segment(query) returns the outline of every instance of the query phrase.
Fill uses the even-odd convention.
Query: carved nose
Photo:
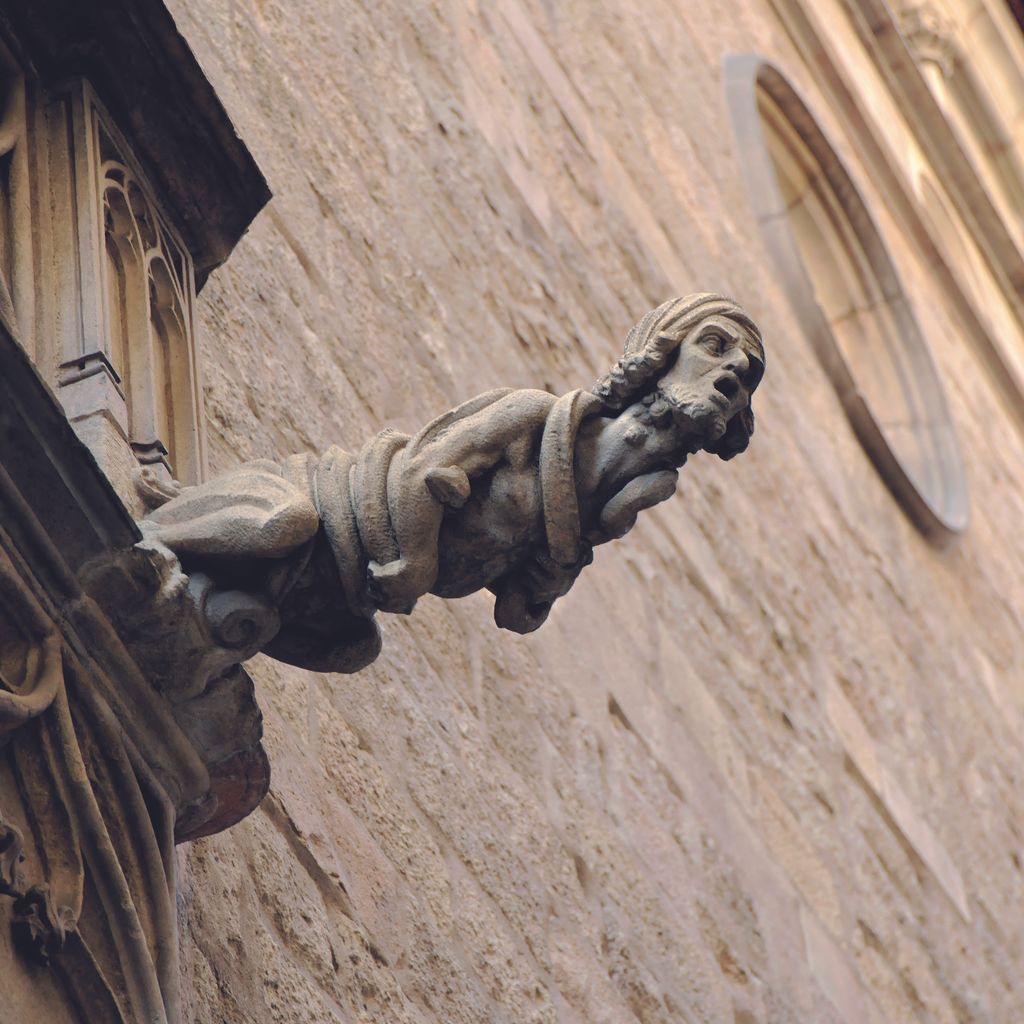
[[[729,359],[724,365],[725,369],[731,371],[739,376],[746,372],[750,365],[747,355],[742,349],[736,348],[730,355]]]

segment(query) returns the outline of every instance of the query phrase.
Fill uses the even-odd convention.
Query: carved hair
[[[696,331],[716,331],[721,329],[716,320],[732,320],[757,347],[762,363],[764,359],[763,343],[758,328],[746,313],[730,299],[714,293],[698,293],[687,297],[670,300],[647,314],[631,330],[626,340],[624,353],[607,375],[598,379],[593,390],[609,409],[619,411],[653,391],[655,382],[669,369],[683,341]],[[704,448],[726,460],[746,449],[754,427],[753,411],[749,406],[733,416],[721,438]]]

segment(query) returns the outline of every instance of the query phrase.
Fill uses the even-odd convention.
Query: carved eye
[[[706,335],[703,341],[703,347],[711,354],[719,357],[724,355],[727,350],[729,344],[729,340],[726,336],[716,333]]]

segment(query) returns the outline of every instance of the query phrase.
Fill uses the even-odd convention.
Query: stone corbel
[[[209,588],[198,574],[186,578],[165,550],[146,544],[16,341],[0,328],[0,931],[0,949],[13,950],[5,971],[4,1013],[15,1019],[43,1018],[59,1002],[90,1007],[91,1019],[109,1024],[175,1024],[179,1019],[176,914],[174,903],[174,843],[228,827],[254,808],[267,790],[269,774],[251,681],[240,665],[267,637],[265,608]]]

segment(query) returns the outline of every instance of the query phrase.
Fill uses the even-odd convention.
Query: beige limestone
[[[617,550],[605,550],[539,633],[519,638],[493,629],[489,598],[422,601],[411,618],[389,620],[381,659],[356,676],[325,676],[253,661],[274,775],[265,806],[232,831],[181,850],[180,916],[187,1011],[194,1022],[650,1022],[1013,1021],[1024,1006],[1020,756],[1024,445],[1018,427],[890,191],[878,155],[912,192],[911,167],[929,164],[838,4],[815,16],[880,147],[865,146],[799,37],[786,4],[618,3],[455,0],[441,4],[173,0],[172,11],[274,189],[275,200],[198,299],[211,476],[247,460],[353,442],[389,423],[410,432],[431,415],[492,386],[541,386],[560,393],[600,373],[636,315],[670,295],[706,287],[735,295],[764,327],[769,361],[751,451],[729,466],[696,458],[673,501],[650,512]],[[750,50],[775,60],[805,96],[870,205],[939,370],[964,452],[972,508],[969,529],[946,551],[930,547],[904,516],[865,456],[773,273],[747,203],[719,77],[722,56]]]

